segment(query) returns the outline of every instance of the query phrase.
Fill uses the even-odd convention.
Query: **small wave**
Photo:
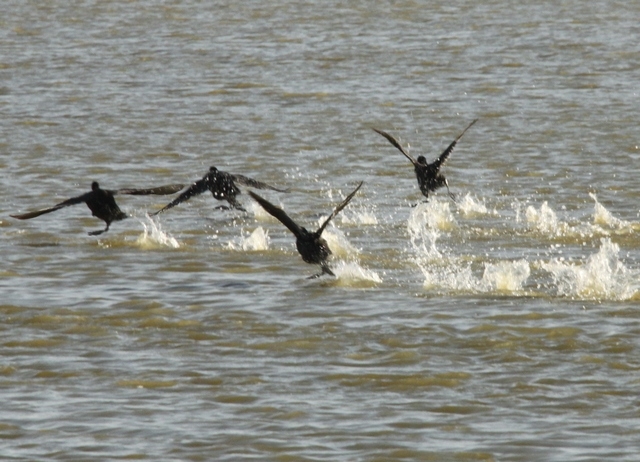
[[[559,295],[578,299],[597,300],[626,300],[635,298],[639,289],[638,280],[640,275],[638,271],[629,270],[619,259],[619,246],[607,238],[602,238],[600,248],[598,252],[588,257],[584,263],[570,263],[559,259],[555,259],[547,263],[542,263],[540,267],[552,274]]]
[[[632,233],[636,231],[638,227],[637,223],[627,221],[614,217],[609,210],[606,209],[602,204],[598,202],[596,194],[589,193],[589,196],[594,200],[593,225],[614,230],[619,233]]]
[[[143,233],[137,238],[136,243],[139,246],[144,249],[153,249],[165,247],[178,248],[180,247],[179,242],[169,234],[163,231],[159,223],[155,222],[149,215],[146,215],[146,223],[138,218],[138,220],[142,225],[144,229]]]

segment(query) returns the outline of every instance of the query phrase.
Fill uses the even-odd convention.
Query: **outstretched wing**
[[[268,189],[280,192],[287,193],[291,190],[287,189],[280,189],[270,185],[239,174],[230,174],[234,181],[243,185],[259,189]]]
[[[284,225],[297,237],[301,236],[302,232],[300,227],[281,209],[255,193],[253,191],[249,191],[249,195],[255,200],[271,215],[277,219]]]
[[[175,199],[171,202],[161,209],[151,214],[152,215],[156,215],[169,209],[183,202],[188,200],[192,197],[196,195],[202,194],[208,190],[208,186],[207,182],[205,178],[199,180],[194,183],[186,190]]]
[[[137,195],[166,195],[173,194],[178,192],[184,188],[184,184],[172,184],[158,187],[143,189],[138,189],[128,188],[109,191],[114,195],[118,194]]]
[[[35,218],[42,215],[53,212],[65,207],[78,204],[85,202],[91,194],[91,191],[80,196],[68,199],[64,201],[59,203],[52,207],[36,211],[23,214],[10,215],[11,217],[22,220],[30,219]]]
[[[408,154],[396,139],[391,135],[381,130],[374,128],[372,129],[384,137],[394,146],[406,157],[411,161],[414,166],[419,165],[417,161],[412,156]]]
[[[348,204],[355,195],[362,185],[364,183],[361,181],[354,191],[347,196],[336,208],[333,212],[323,223],[318,230],[317,232],[320,236],[323,231],[330,221],[332,219]]]
[[[446,161],[453,150],[456,144],[469,128],[476,123],[478,119],[476,119],[471,122],[459,136],[446,148],[436,161],[434,161],[431,165],[437,169],[439,169]]]

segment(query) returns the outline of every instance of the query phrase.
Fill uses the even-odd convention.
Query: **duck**
[[[106,223],[106,228],[102,230],[94,231],[87,233],[90,235],[99,235],[108,231],[112,222],[126,219],[129,216],[123,212],[116,203],[114,196],[119,194],[138,195],[164,195],[173,194],[183,189],[184,184],[176,184],[144,189],[136,189],[130,188],[115,190],[110,190],[102,189],[97,181],[93,181],[91,185],[91,190],[81,195],[66,200],[57,204],[52,207],[22,214],[14,214],[9,216],[17,219],[24,220],[35,218],[61,209],[65,207],[85,203],[91,211],[93,216],[102,220]]]
[[[218,208],[227,209],[231,208],[242,211],[246,211],[236,199],[241,192],[236,183],[247,186],[259,189],[269,189],[279,192],[288,193],[290,189],[281,189],[245,176],[238,174],[233,174],[219,170],[215,166],[211,166],[208,171],[201,179],[196,181],[176,198],[161,209],[150,215],[157,215],[164,212],[189,199],[194,196],[210,191],[215,199],[221,201],[226,200],[231,207],[221,206]]]
[[[356,188],[337,206],[331,214],[320,226],[316,231],[310,231],[299,225],[282,209],[274,205],[254,192],[249,190],[249,195],[268,213],[277,219],[293,233],[296,239],[296,247],[303,260],[307,263],[320,265],[321,269],[321,273],[309,277],[314,278],[327,274],[335,277],[335,275],[328,265],[328,259],[332,253],[327,242],[322,236],[323,231],[329,223],[342,209],[346,207],[364,183],[360,182]]]
[[[451,199],[455,201],[455,195],[451,193],[447,180],[444,175],[440,173],[440,169],[445,163],[449,157],[457,143],[471,126],[475,124],[478,119],[474,119],[453,142],[449,144],[439,157],[431,163],[427,162],[425,157],[421,155],[416,159],[412,157],[392,135],[382,130],[375,128],[373,130],[384,137],[406,157],[412,162],[420,190],[424,197],[428,200],[429,194],[444,186],[447,190]]]

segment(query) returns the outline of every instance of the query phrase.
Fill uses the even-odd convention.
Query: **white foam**
[[[162,230],[160,223],[155,221],[148,215],[146,215],[146,222],[139,219],[138,220],[142,225],[144,229],[143,233],[136,239],[136,244],[145,249],[151,249],[164,247],[179,248],[180,246],[178,241],[168,233]]]
[[[267,250],[269,247],[270,240],[267,232],[260,225],[250,235],[241,235],[236,242],[232,241],[228,243],[229,248],[233,250],[252,251],[258,251]]]
[[[523,286],[530,275],[530,268],[529,264],[525,259],[514,261],[503,261],[496,263],[486,263],[484,273],[480,285],[483,292],[518,292],[523,290]]]
[[[367,210],[360,210],[358,211],[342,212],[340,216],[341,223],[353,225],[377,225],[378,221],[377,217],[371,211]]]
[[[257,221],[266,222],[280,222],[276,218],[272,217],[266,210],[255,201],[251,200],[252,201],[246,203],[244,206],[246,209],[253,213]]]
[[[339,258],[344,258],[357,256],[360,253],[358,249],[351,244],[343,232],[334,226],[331,226],[323,231],[322,236],[326,241],[332,252],[332,254]]]
[[[448,202],[431,201],[420,203],[411,211],[408,224],[409,228],[413,229],[426,226],[430,228],[445,231],[450,231],[457,228],[457,223],[452,213]]]
[[[548,205],[547,201],[544,201],[539,210],[532,206],[528,206],[525,213],[526,220],[530,228],[543,234],[557,235],[559,231],[559,222],[556,214],[552,208]]]
[[[522,293],[524,284],[531,274],[529,264],[525,259],[515,261],[503,261],[495,263],[486,263],[482,277],[476,277],[469,265],[464,265],[457,261],[451,261],[445,266],[430,265],[421,267],[425,279],[423,285],[425,289],[459,292],[517,294]]]
[[[372,283],[381,283],[382,280],[378,274],[371,270],[364,268],[354,261],[339,261],[330,267],[338,279],[339,283],[349,285],[365,282]]]
[[[433,205],[429,203],[419,205],[410,215],[407,224],[412,250],[412,259],[422,271],[424,278],[423,288],[459,292],[477,292],[482,293],[499,292],[517,293],[523,291],[523,286],[531,273],[527,260],[509,261],[504,261],[496,263],[486,263],[482,277],[475,276],[470,265],[460,258],[453,258],[449,256],[447,251],[438,249],[437,242],[442,229],[448,229],[456,224],[448,209],[448,204]]]
[[[589,192],[589,196],[594,200],[595,204],[594,203],[593,221],[594,225],[598,225],[619,230],[632,227],[631,223],[617,218],[612,215],[603,205],[599,203],[595,194]]]
[[[412,211],[407,222],[407,230],[409,234],[411,246],[413,250],[414,259],[418,266],[422,266],[432,260],[441,259],[442,255],[437,248],[436,243],[440,235],[438,227],[431,226],[435,223],[436,225],[442,221],[438,218],[434,220],[432,216],[429,212],[428,204],[418,204]],[[446,224],[447,219],[443,220]]]
[[[596,253],[589,256],[586,261],[575,263],[566,262],[560,259],[555,259],[547,263],[541,263],[542,268],[552,274],[559,295],[579,299],[602,300],[626,300],[634,297],[640,288],[639,279],[640,275],[638,271],[629,270],[619,259],[619,246],[607,238],[601,238],[601,248]]]
[[[486,207],[484,203],[480,201],[469,193],[467,193],[462,199],[458,201],[457,206],[462,215],[466,217],[476,217],[488,215],[497,215],[497,212],[495,210],[491,211]]]

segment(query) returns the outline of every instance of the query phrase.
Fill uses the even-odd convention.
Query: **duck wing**
[[[86,202],[91,196],[92,192],[88,192],[80,196],[68,199],[64,201],[59,203],[52,207],[31,212],[20,214],[10,215],[11,217],[22,220],[30,219],[35,218],[42,215],[53,212],[65,207],[74,205]]]
[[[414,166],[419,164],[416,159],[409,155],[395,138],[391,135],[379,129],[373,128],[374,131],[378,133],[384,137],[394,146],[406,157],[411,161]]]
[[[245,176],[238,174],[230,174],[234,181],[245,186],[247,186],[259,189],[268,189],[273,190],[279,192],[287,193],[291,190],[289,188],[285,189],[281,189]]]
[[[135,195],[166,195],[173,194],[178,192],[184,188],[184,184],[172,184],[158,187],[142,189],[131,188],[127,188],[109,191],[114,195],[120,194]]]
[[[363,184],[362,180],[354,191],[349,194],[335,209],[331,215],[326,219],[317,231],[317,235],[321,235],[323,231],[330,221],[332,219],[349,203]]]
[[[438,169],[446,162],[446,161],[456,145],[456,144],[469,128],[476,123],[478,119],[476,119],[471,122],[457,138],[446,148],[436,161],[435,161],[430,165]]]
[[[258,195],[252,191],[249,191],[249,195],[261,205],[265,211],[280,221],[284,225],[297,237],[301,236],[303,234],[300,226],[295,223],[282,209],[274,205],[265,199]]]
[[[175,199],[161,209],[151,214],[152,215],[156,215],[169,209],[185,201],[189,200],[193,196],[201,194],[205,192],[209,189],[206,177],[202,179],[195,182],[187,189]]]

